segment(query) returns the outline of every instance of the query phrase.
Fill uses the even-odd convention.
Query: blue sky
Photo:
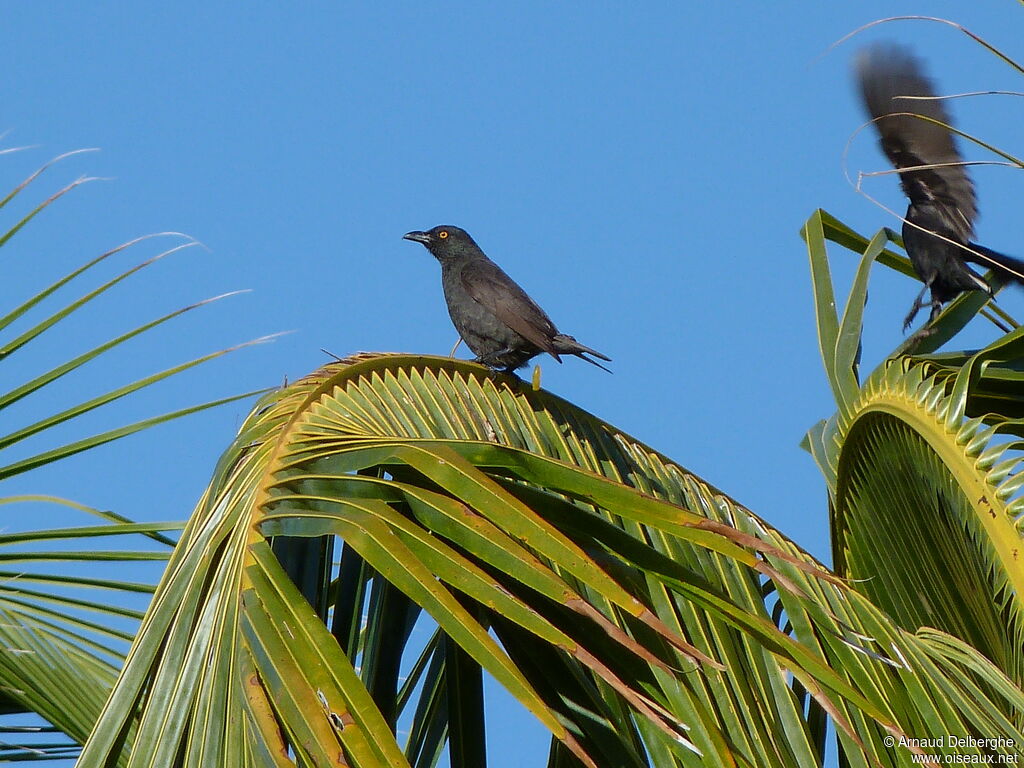
[[[806,428],[833,411],[816,349],[807,262],[798,227],[819,206],[866,233],[899,223],[856,193],[842,175],[848,139],[864,121],[848,66],[856,48],[881,37],[914,45],[944,92],[1022,88],[1011,69],[951,28],[917,21],[888,24],[829,51],[830,44],[867,21],[899,13],[952,17],[1011,53],[1020,38],[1021,7],[1011,1],[682,4],[678,3],[325,3],[60,3],[8,2],[0,42],[7,83],[0,108],[1,147],[39,146],[0,158],[5,189],[56,154],[84,147],[102,148],[61,162],[32,190],[35,200],[84,173],[107,178],[77,190],[2,249],[6,296],[21,298],[103,250],[143,233],[185,231],[207,246],[170,257],[23,356],[4,385],[166,310],[233,289],[253,290],[196,314],[113,357],[125,380],[219,347],[287,329],[292,335],[236,355],[89,419],[96,430],[192,402],[292,380],[326,361],[320,347],[341,355],[364,349],[446,354],[455,338],[442,299],[437,265],[422,247],[400,240],[403,232],[444,223],[460,224],[545,308],[562,330],[614,358],[613,377],[578,361],[542,361],[545,386],[647,442],[750,507],[818,556],[828,561],[827,504],[819,473],[798,444]],[[47,491],[144,520],[184,518],[248,409],[240,404],[153,431],[10,484],[7,493]],[[1006,168],[976,169],[981,207],[980,242],[1018,255],[1019,178]],[[901,320],[919,285],[877,269],[866,314],[865,363],[872,366],[902,339]],[[1024,102],[1006,96],[962,100],[953,106],[959,126],[1013,152]],[[5,428],[111,383],[101,367],[6,415]],[[539,764],[547,742],[525,747],[511,708],[504,731],[516,748],[495,754],[496,768]],[[872,134],[863,131],[845,158],[851,172],[884,168]],[[904,207],[894,176],[868,181],[870,193],[894,208]],[[852,255],[833,249],[836,279],[845,285],[855,263]],[[111,264],[109,275],[157,251],[148,244]],[[1019,290],[1001,300],[1011,314],[1024,314]],[[983,326],[968,337],[979,344],[991,335]]]

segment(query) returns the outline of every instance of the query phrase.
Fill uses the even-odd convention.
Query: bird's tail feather
[[[567,354],[577,354],[583,352],[587,353],[606,361],[610,361],[612,359],[597,351],[579,343],[575,338],[569,335],[559,333],[553,337],[552,341],[556,352]]]
[[[590,358],[584,353],[580,352],[574,354],[580,358],[584,360],[589,363],[596,366],[609,373],[613,373],[610,369],[594,360]],[[601,357],[604,359],[608,359],[603,356]]]
[[[971,242],[968,246],[969,250],[965,258],[970,261],[983,267],[992,269],[1017,282],[1024,283],[1024,260],[1013,257]]]
[[[558,334],[551,339],[555,350],[559,354],[572,354],[610,373],[609,369],[586,356],[589,354],[606,361],[610,361],[612,359],[597,351],[579,343],[575,338],[566,334]]]

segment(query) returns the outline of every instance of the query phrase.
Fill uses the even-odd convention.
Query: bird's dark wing
[[[471,261],[463,266],[461,272],[462,284],[469,296],[498,318],[505,325],[532,343],[538,348],[558,357],[552,340],[558,331],[544,311],[510,278],[495,264],[489,260],[480,259]]]
[[[919,62],[904,49],[891,45],[879,45],[862,52],[856,64],[864,102],[880,134],[882,149],[899,172],[902,187],[912,202],[933,204],[949,228],[965,242],[970,238],[977,212],[975,195],[972,183],[963,165],[943,165],[962,162],[952,133],[945,127],[914,116],[919,115],[951,126],[950,119],[940,100],[899,97],[933,97],[935,93],[931,82],[923,73]],[[903,170],[924,165],[942,165],[921,170]]]

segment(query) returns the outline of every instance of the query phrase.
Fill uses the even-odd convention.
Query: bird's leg
[[[928,337],[935,333],[937,329],[931,325],[941,312],[942,306],[942,302],[933,299],[930,303],[931,309],[928,322],[911,335],[906,343],[911,344]],[[929,305],[929,303],[924,303],[914,309],[914,315],[918,309]]]
[[[909,329],[920,309],[927,305],[918,300],[914,302],[910,310],[904,320],[903,327],[904,333]]]
[[[903,329],[905,331],[910,327],[920,309],[930,305],[934,307],[934,301],[925,302],[923,299],[926,292],[930,290],[931,281],[927,281],[915,300],[909,312],[904,320]]]
[[[914,342],[932,335],[936,329],[931,326],[941,312],[942,304],[933,291],[929,301],[924,301],[925,292],[931,289],[934,276],[926,281],[924,286],[918,295],[904,323],[904,332],[908,328],[919,310],[927,306],[931,307],[929,318],[927,323],[919,329],[908,339],[908,343]]]

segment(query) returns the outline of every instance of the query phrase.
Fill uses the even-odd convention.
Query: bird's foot
[[[507,364],[501,360],[502,352],[479,356],[473,359],[472,362],[481,365],[490,369],[491,373],[495,374],[499,373],[512,376],[514,378],[519,378],[515,371],[516,366]]]
[[[942,308],[941,302],[930,302],[931,310],[927,323],[911,335],[907,340],[906,344],[911,344],[928,337],[937,332],[934,323],[941,312]],[[928,303],[921,306],[916,305],[906,319],[903,328],[905,332],[920,308],[930,305]]]
[[[905,318],[903,324],[903,331],[906,332],[911,326],[918,313],[923,307],[928,305],[923,303],[918,299],[912,306]]]
[[[936,304],[935,300],[927,301],[924,300],[925,293],[929,291],[932,280],[928,280],[925,284],[916,298],[909,312],[904,320],[903,327],[904,333],[911,326],[920,309],[931,305],[933,309],[931,319],[934,319],[936,313],[935,310]],[[937,304],[940,308],[942,304]]]
[[[492,353],[494,354],[482,355],[473,358],[473,362],[485,366],[492,369],[499,370],[504,367],[498,360],[498,356],[502,353]]]
[[[514,371],[522,367],[529,358],[524,359],[522,351],[509,347],[475,357],[474,362],[496,370],[515,375]]]

